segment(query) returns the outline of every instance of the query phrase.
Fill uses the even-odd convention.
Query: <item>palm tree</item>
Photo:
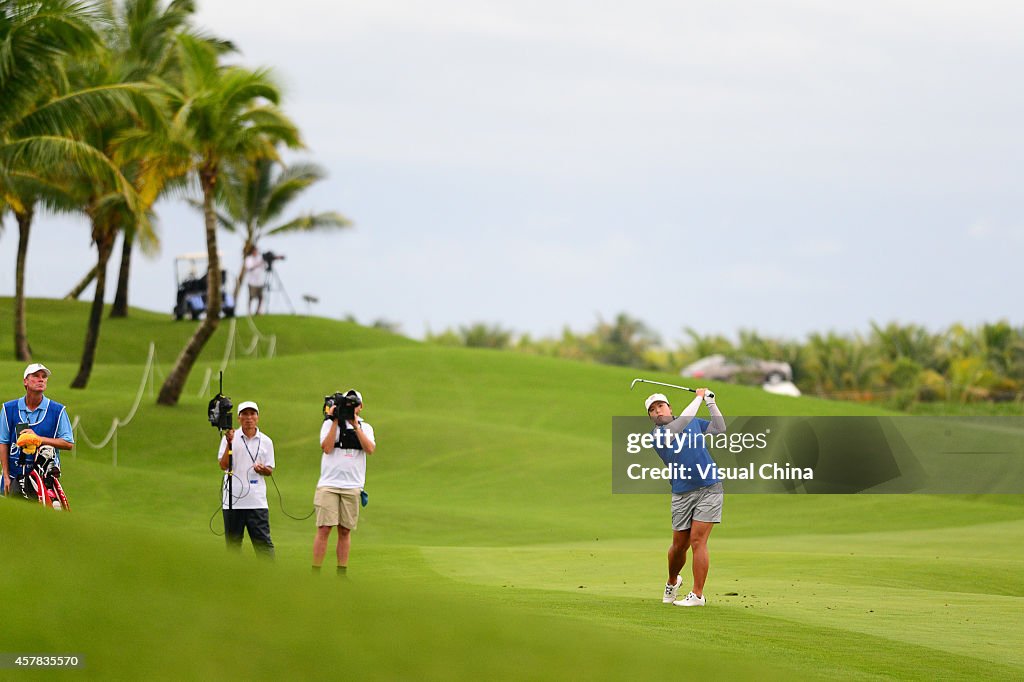
[[[683,353],[694,360],[711,355],[720,354],[729,356],[735,354],[735,347],[729,339],[721,335],[701,335],[695,328],[685,327],[684,332],[690,339],[690,343],[682,347]]]
[[[286,166],[270,158],[263,157],[254,159],[243,159],[241,163],[226,165],[216,200],[221,209],[217,215],[221,226],[233,232],[241,233],[243,239],[242,262],[251,247],[258,247],[263,238],[282,234],[344,228],[351,226],[351,222],[338,212],[307,213],[281,224],[275,224],[293,201],[312,185],[326,177],[326,171],[314,163],[303,163]],[[243,267],[239,271],[234,290],[234,300],[238,300],[245,272]],[[275,174],[275,167],[281,167]]]
[[[612,324],[599,319],[592,336],[594,341],[594,351],[593,358],[598,362],[608,364],[638,367],[644,367],[646,360],[646,354],[659,343],[659,337],[644,322],[625,313],[619,313]]]
[[[221,271],[217,248],[215,193],[225,164],[240,163],[244,158],[276,157],[275,144],[281,142],[291,147],[301,147],[297,128],[276,106],[280,98],[279,90],[265,70],[252,71],[241,67],[220,65],[216,49],[191,36],[180,35],[177,43],[181,69],[180,82],[161,81],[173,114],[171,122],[172,134],[189,153],[194,174],[202,191],[208,263],[206,316],[182,350],[161,388],[157,402],[166,405],[177,404],[187,378],[202,349],[218,326],[221,307]]]
[[[143,80],[156,75],[172,83],[179,79],[181,71],[175,37],[179,33],[187,33],[204,42],[220,54],[236,50],[231,42],[202,33],[191,24],[196,8],[194,0],[172,0],[165,8],[161,8],[161,0],[126,0],[122,11],[113,19],[118,29],[113,33],[125,62],[133,67],[132,79]],[[128,290],[133,250],[137,244],[151,248],[156,247],[155,234],[136,231],[134,224],[124,225],[119,271],[114,300],[110,310],[110,318],[126,317],[128,313]]]
[[[34,213],[32,203],[20,211],[15,208],[15,215],[18,226],[19,239],[16,260],[15,277],[16,281],[14,311],[14,352],[17,359],[24,362],[29,362],[32,358],[31,349],[28,343],[25,297],[25,265],[31,224]]]
[[[72,388],[85,388],[89,380],[99,338],[108,263],[118,234],[124,232],[126,243],[130,243],[129,234],[155,242],[148,213],[167,185],[187,173],[189,160],[183,149],[169,136],[164,116],[159,106],[148,100],[139,99],[136,108],[123,110],[120,115],[108,118],[89,131],[90,142],[105,152],[122,170],[139,199],[139,212],[131,211],[115,187],[102,185],[89,176],[80,175],[78,184],[92,228],[93,242],[97,247],[96,284],[79,371],[72,384]],[[129,0],[119,13],[112,5],[106,5],[105,49],[96,57],[79,65],[74,74],[88,84],[128,82],[176,71],[172,55],[177,33],[185,30],[194,7],[191,0],[172,2],[165,11],[158,0]]]
[[[55,0],[39,2],[4,2],[0,7],[0,51],[5,55],[0,61],[0,149],[10,152],[10,145],[19,137],[15,131],[22,119],[55,91],[54,82],[59,73],[62,59],[72,50],[86,48],[93,44],[95,37],[88,23],[88,13],[74,3]],[[35,210],[35,198],[26,193],[26,183],[19,180],[17,171],[9,154],[0,158],[0,196],[16,217],[19,235],[16,269],[14,320],[15,358],[24,361],[31,360],[25,317],[24,267],[31,225]]]
[[[820,395],[846,394],[855,397],[870,397],[870,391],[875,385],[879,369],[877,349],[868,344],[858,334],[851,338],[829,331],[826,335],[816,333],[809,335],[806,347],[808,358],[806,367],[816,392]]]
[[[124,207],[117,196],[92,197],[86,209],[91,222],[93,242],[97,249],[96,283],[93,302],[90,313],[79,371],[71,384],[71,388],[85,388],[89,380],[98,344],[108,261],[118,232],[126,219]]]
[[[134,231],[126,228],[123,232],[123,237],[120,262],[114,300],[111,307],[109,315],[112,318],[123,318],[128,316],[128,287],[130,275],[131,260],[134,244]]]
[[[77,300],[85,290],[95,279],[97,272],[97,266],[93,265],[77,284],[73,286],[65,296],[65,300]]]
[[[0,5],[0,171],[0,198],[15,214],[19,229],[14,316],[15,356],[23,361],[31,358],[25,319],[24,264],[32,222],[38,208],[60,193],[60,183],[51,181],[73,167],[108,180],[123,190],[128,189],[124,178],[105,156],[87,143],[76,138],[78,133],[115,112],[126,103],[126,89],[119,85],[75,91],[69,89],[64,64],[69,55],[90,51],[98,44],[98,37],[90,23],[96,16],[94,9],[74,0],[8,0]],[[124,196],[133,209],[137,201],[130,189]]]
[[[25,294],[25,275],[28,245],[32,224],[38,210],[45,207],[54,211],[69,212],[74,208],[73,201],[54,178],[27,170],[8,169],[5,192],[7,192],[18,227],[18,242],[15,271],[16,285],[15,289],[14,328],[15,358],[28,363],[32,357],[31,349],[28,339]]]

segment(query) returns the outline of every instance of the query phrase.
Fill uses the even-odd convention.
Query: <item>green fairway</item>
[[[1,567],[25,577],[25,589],[13,591],[2,651],[83,654],[86,667],[74,674],[108,678],[311,678],[338,673],[362,678],[586,678],[914,679],[1024,678],[1024,499],[1021,496],[727,496],[723,524],[711,536],[711,568],[705,609],[681,609],[661,604],[666,550],[670,541],[668,495],[611,495],[611,416],[642,414],[643,392],[627,390],[636,370],[490,351],[431,346],[357,325],[295,316],[257,318],[263,338],[246,354],[255,334],[244,319],[223,386],[236,403],[254,399],[261,405],[261,428],[274,439],[283,510],[300,518],[311,510],[320,459],[318,441],[322,396],[347,387],[359,387],[379,446],[368,465],[369,503],[353,538],[350,581],[309,574],[314,523],[285,516],[273,485],[270,489],[271,528],[278,559],[272,564],[226,554],[220,534],[218,434],[205,420],[207,370],[216,370],[228,348],[227,322],[220,327],[190,378],[180,406],[156,407],[148,385],[133,420],[113,443],[64,454],[65,485],[75,512],[52,514],[0,499],[0,522],[5,526]],[[128,320],[104,320],[99,359],[90,387],[85,392],[67,388],[76,370],[88,307],[80,303],[29,300],[29,332],[36,359],[55,371],[47,394],[67,404],[94,441],[125,416],[139,390],[150,341],[157,349],[157,378],[168,371],[193,323],[135,310]],[[725,415],[873,415],[872,407],[846,403],[776,397],[754,388],[715,385]],[[0,345],[0,398],[21,396],[21,363]],[[0,319],[10,319],[10,299],[0,299]],[[333,570],[333,536],[324,568]]]

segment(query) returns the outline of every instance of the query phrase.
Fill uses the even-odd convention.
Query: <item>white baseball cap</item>
[[[237,411],[239,416],[243,410],[248,409],[252,409],[259,413],[259,409],[257,403],[252,401],[246,401],[241,403],[238,407]]]
[[[354,389],[350,389],[343,395],[350,396],[354,396],[358,400],[359,404],[363,404],[363,400],[360,392]]]
[[[40,363],[33,363],[26,367],[24,373],[23,378],[27,378],[28,376],[37,372],[41,370],[45,372],[47,377],[51,376],[51,371],[42,364]]]
[[[652,404],[659,401],[666,402],[664,403],[669,404],[669,400],[664,394],[660,393],[654,393],[648,397],[645,401],[645,409],[649,411]]]

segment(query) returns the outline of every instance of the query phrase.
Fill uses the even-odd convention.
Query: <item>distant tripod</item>
[[[290,314],[295,315],[295,310],[282,282],[278,274],[273,268],[272,260],[267,265],[267,274],[265,287],[264,300],[267,314],[270,310],[271,295],[275,287],[283,295],[288,307]]]

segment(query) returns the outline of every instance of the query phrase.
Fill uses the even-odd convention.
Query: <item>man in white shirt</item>
[[[267,263],[254,244],[249,249],[244,260],[244,266],[248,288],[248,310],[250,315],[262,313],[263,301],[263,292],[265,287],[267,275]],[[253,302],[257,303],[253,311]]]
[[[259,409],[255,402],[247,401],[239,404],[238,413],[241,430],[229,429],[221,441],[218,458],[221,469],[225,471],[222,501],[225,537],[229,547],[240,548],[246,528],[256,552],[273,558],[274,546],[270,537],[269,514],[265,477],[272,475],[275,464],[273,441],[258,429]],[[226,445],[230,441],[232,445],[231,469]]]
[[[331,529],[337,526],[337,571],[339,575],[346,575],[351,542],[351,532],[357,525],[362,491],[365,483],[366,457],[375,451],[374,429],[359,416],[363,408],[363,399],[359,392],[353,389],[344,395],[356,405],[346,415],[343,404],[330,408],[320,432],[322,457],[321,472],[314,500],[317,528],[313,551],[313,570],[319,572],[325,556]]]

